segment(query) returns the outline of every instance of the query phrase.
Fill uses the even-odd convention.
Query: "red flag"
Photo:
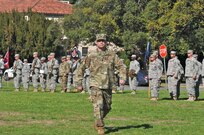
[[[4,65],[5,69],[8,69],[9,67],[9,59],[10,55],[9,50],[8,48],[7,51],[4,57]]]

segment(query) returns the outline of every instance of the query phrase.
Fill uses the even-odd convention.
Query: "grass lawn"
[[[71,93],[67,94],[58,92],[52,94],[47,92],[46,93],[38,92],[40,93],[26,92],[15,92],[11,83],[7,84],[9,85],[4,84],[4,88],[0,92],[0,135],[93,135],[97,134],[93,128],[93,120],[92,105],[87,98],[88,94]],[[177,101],[168,100],[168,92],[163,90],[160,91],[160,100],[156,102],[149,101],[147,97],[147,90],[139,90],[136,95],[131,95],[129,90],[122,94],[117,94],[113,95],[113,99],[112,110],[106,118],[105,120],[106,126],[106,133],[112,135],[203,135],[204,131],[204,103],[202,100],[195,102],[189,102],[185,101],[186,91],[181,91],[181,100]],[[204,99],[204,93],[202,90],[200,99]]]

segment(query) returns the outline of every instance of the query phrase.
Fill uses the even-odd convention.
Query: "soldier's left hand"
[[[120,80],[120,84],[123,85],[125,84],[125,81],[124,80]]]

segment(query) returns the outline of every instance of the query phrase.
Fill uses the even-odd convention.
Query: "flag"
[[[6,53],[4,57],[4,68],[7,69],[9,68],[9,59],[10,55],[9,48],[8,48]]]
[[[146,66],[146,62],[149,58],[151,51],[151,42],[148,41],[145,53],[144,62]]]

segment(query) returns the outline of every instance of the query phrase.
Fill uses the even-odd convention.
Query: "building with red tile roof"
[[[18,12],[27,12],[30,8],[31,10],[31,11],[44,14],[49,17],[50,16],[61,17],[65,15],[72,14],[73,10],[72,9],[72,5],[68,3],[62,2],[61,2],[58,0],[0,0],[0,12],[2,13],[7,12],[11,12],[14,10]]]

